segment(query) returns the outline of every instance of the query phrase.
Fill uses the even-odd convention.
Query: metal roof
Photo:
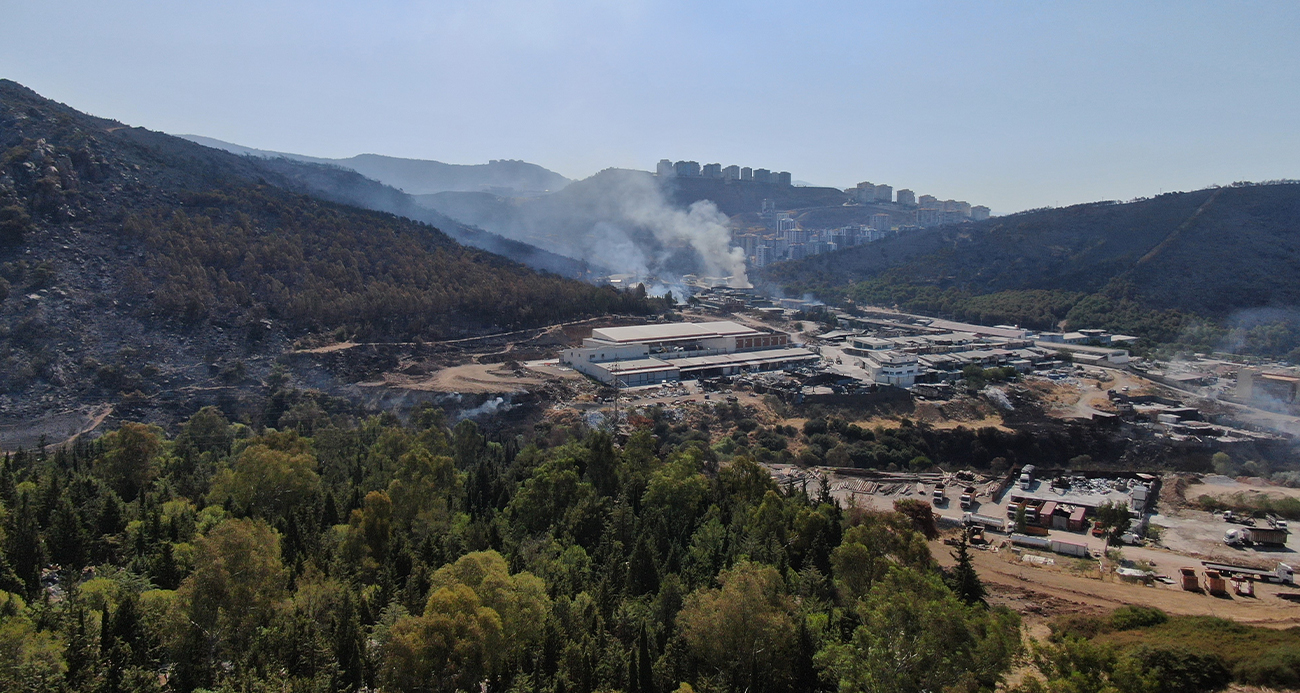
[[[749,327],[730,321],[716,321],[697,323],[676,323],[603,328],[593,330],[591,338],[603,341],[618,343],[656,342],[738,335],[759,335],[764,333]]]

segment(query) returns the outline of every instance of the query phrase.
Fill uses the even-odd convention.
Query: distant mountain
[[[9,81],[0,79],[0,408],[1,418],[31,417],[96,401],[175,414],[196,395],[256,386],[284,351],[300,338],[324,334],[367,341],[410,341],[472,335],[615,311],[645,311],[650,304],[637,296],[537,272],[499,256],[462,246],[429,224],[321,199],[354,197],[363,186],[330,168],[238,156],[171,136],[80,113]],[[407,197],[375,183],[369,189],[398,205]],[[339,185],[338,195],[302,193],[327,190]]]
[[[501,255],[536,269],[584,280],[605,275],[608,271],[599,265],[573,259],[459,222],[430,207],[420,204],[410,195],[351,170],[332,164],[315,163],[308,157],[287,157],[269,158],[255,157],[254,164],[257,168],[275,172],[278,184],[286,184],[297,191],[318,196],[328,200],[393,214],[433,225],[460,243]],[[443,193],[448,194],[487,194],[483,193]]]
[[[955,314],[1050,327],[1061,321],[1072,327],[1108,326],[1143,331],[1162,342],[1204,338],[1185,334],[1199,321],[1226,331],[1239,326],[1246,314],[1270,320],[1300,305],[1300,184],[1280,183],[1236,186],[1170,194],[1125,204],[1105,202],[1026,212],[979,222],[933,228],[797,262],[780,263],[764,270],[762,279],[793,292],[811,291]]]
[[[256,149],[197,135],[179,135],[184,139],[241,155],[268,158],[283,158],[303,162],[341,166],[413,195],[428,194],[446,191],[485,191],[506,195],[522,195],[537,194],[559,190],[572,182],[563,176],[538,165],[517,160],[493,160],[486,164],[450,164],[429,160],[408,159],[372,154],[364,154],[342,159],[332,159]]]

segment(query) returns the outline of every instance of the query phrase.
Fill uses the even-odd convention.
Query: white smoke
[[[598,200],[584,200],[575,216],[589,219],[587,231],[563,239],[557,251],[611,269],[614,273],[635,275],[638,279],[654,277],[659,281],[647,284],[652,294],[671,289],[675,294],[683,289],[678,277],[665,267],[673,254],[690,247],[697,255],[704,274],[717,277],[733,277],[732,284],[748,286],[743,249],[733,247],[728,218],[709,200],[696,201],[684,210],[674,206],[656,178],[643,172],[611,171],[602,176]]]
[[[732,245],[727,217],[719,211],[713,201],[701,200],[693,203],[684,211],[671,206],[658,185],[651,184],[655,195],[643,199],[640,203],[626,209],[628,219],[652,232],[658,240],[669,246],[686,243],[698,253],[708,276],[734,277],[737,282],[747,282],[744,251]]]
[[[456,421],[507,411],[513,407],[505,398],[498,396],[487,400],[476,407],[458,412],[452,419]],[[462,396],[458,393],[454,393],[455,401],[460,401]]]

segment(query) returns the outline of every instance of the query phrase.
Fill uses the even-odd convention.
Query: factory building
[[[778,370],[798,365],[816,363],[820,358],[811,351],[790,345],[788,333],[765,332],[729,321],[700,323],[680,323],[595,329],[581,347],[563,350],[560,362],[604,383],[628,387],[662,382],[756,371]]]

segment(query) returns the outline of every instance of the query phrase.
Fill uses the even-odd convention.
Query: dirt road
[[[1300,604],[1287,603],[1276,595],[1281,591],[1298,592],[1296,588],[1256,583],[1257,598],[1215,597],[1158,584],[1152,587],[1086,577],[1070,573],[1059,567],[1040,567],[1023,562],[1008,551],[997,551],[972,550],[972,559],[981,578],[992,592],[1009,601],[1014,609],[1018,603],[1025,612],[1050,615],[1083,611],[1108,610],[1125,605],[1153,606],[1172,614],[1216,616],[1254,625],[1281,628],[1300,626]],[[932,552],[943,566],[952,565],[951,548],[937,541],[931,543]],[[1065,565],[1069,558],[1057,557],[1058,566]],[[1166,572],[1177,572],[1175,567]]]

